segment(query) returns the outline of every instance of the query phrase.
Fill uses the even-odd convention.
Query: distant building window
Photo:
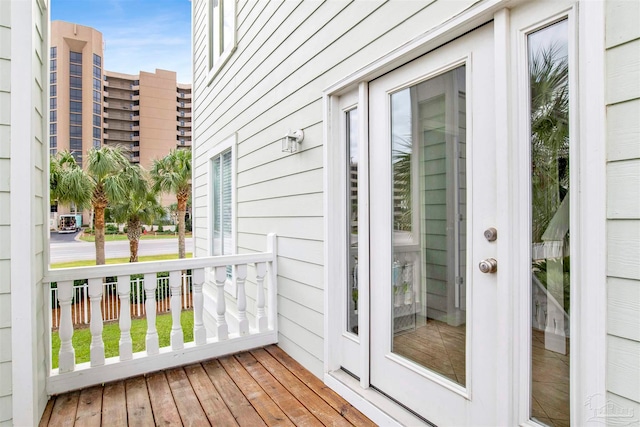
[[[82,53],[80,52],[75,52],[71,51],[70,54],[70,62],[73,63],[78,64],[82,64]]]
[[[50,88],[50,96],[52,97],[57,96],[57,86],[55,85],[51,85]]]
[[[70,66],[69,71],[70,75],[82,76],[82,66],[77,64],[70,64]]]
[[[57,120],[57,112],[56,110],[52,110],[51,112],[50,110],[50,122],[56,122]]]
[[[50,130],[49,134],[52,135],[56,135],[57,133],[57,124],[55,123],[51,123],[50,126]]]
[[[95,66],[93,68],[93,77],[96,78],[100,79],[102,76],[101,70],[99,67]]]
[[[71,88],[70,91],[70,99],[73,100],[82,100],[82,90],[80,89],[75,89]]]
[[[94,101],[93,106],[93,113],[99,115],[100,115],[101,111],[101,107],[99,103],[95,103]]]
[[[93,115],[93,125],[99,127],[101,126],[101,119],[99,115]]]
[[[182,119],[180,122],[180,126],[185,126],[185,123]]]
[[[70,116],[70,124],[79,125],[83,124],[82,123],[82,114],[80,113],[71,113]]]
[[[57,56],[57,48],[58,47],[54,46],[50,48],[50,55],[51,59],[55,59]]]
[[[181,117],[184,117],[185,116],[185,112],[183,111],[181,111],[180,114]]]
[[[99,149],[101,145],[101,141],[98,139],[94,139],[93,142],[93,146],[94,148]]]
[[[185,105],[185,104],[182,100],[180,103],[181,108],[182,107],[186,106]]]
[[[82,112],[82,102],[80,101],[71,101],[70,104],[70,112]]]
[[[180,135],[184,135],[185,134],[184,130],[181,130],[180,133]]]
[[[99,78],[94,78],[93,81],[93,89],[96,90],[102,90],[101,81]]]
[[[56,72],[52,72],[51,74],[50,72],[50,83],[53,84],[57,83],[57,74]]]
[[[101,57],[98,55],[94,53],[93,56],[93,64],[96,66],[100,67],[102,66]]]
[[[96,102],[100,102],[101,100],[101,93],[98,91],[93,91],[93,101]]]
[[[70,137],[82,137],[82,127],[80,126],[72,126],[74,125],[70,126],[70,131],[69,133]]]
[[[50,98],[50,110],[57,109],[57,98]]]
[[[210,76],[212,78],[228,59],[235,50],[236,46],[236,0],[209,0],[208,3],[208,33],[208,48]]]
[[[77,88],[82,88],[82,78],[77,76],[70,76],[70,87]]]
[[[100,138],[101,136],[101,129],[96,127],[94,127],[93,130],[93,138]]]
[[[56,71],[57,69],[57,60],[55,59],[51,59],[50,62],[50,71]]]
[[[57,148],[57,136],[54,135],[49,137],[50,139],[50,148]]]

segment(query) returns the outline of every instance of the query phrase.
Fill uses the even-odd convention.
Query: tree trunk
[[[138,262],[138,249],[139,241],[134,239],[135,240],[130,240],[130,263],[137,262]]]
[[[127,236],[129,240],[130,244],[130,262],[138,262],[138,253],[139,241],[141,234],[141,225],[140,221],[132,220],[127,221]]]
[[[99,206],[95,206],[95,218],[94,216],[95,223],[95,241],[96,261],[96,265],[101,265],[105,264],[105,207]]]
[[[185,222],[186,206],[188,197],[178,197],[178,206],[177,210],[178,214],[178,234],[179,254],[179,258],[186,258],[185,247]]]

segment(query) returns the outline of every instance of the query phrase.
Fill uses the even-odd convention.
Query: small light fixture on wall
[[[298,151],[299,147],[299,144],[303,141],[304,137],[304,132],[299,129],[293,131],[289,130],[287,134],[283,137],[282,142],[282,152],[294,153]]]

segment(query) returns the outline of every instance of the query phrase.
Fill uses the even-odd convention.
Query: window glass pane
[[[93,68],[93,77],[96,78],[100,79],[102,75],[101,70],[99,67],[95,66]]]
[[[101,90],[101,80],[98,78],[94,78],[93,81],[93,89],[96,90]]]
[[[71,113],[70,116],[70,122],[71,124],[75,124],[77,125],[82,124],[82,114],[80,113]]]
[[[232,254],[232,185],[231,178],[232,174],[231,161],[231,151],[228,151],[222,154],[222,198],[221,202],[222,212],[223,247],[222,254]]]
[[[57,60],[55,59],[51,59],[50,62],[50,71],[56,71],[57,67]]]
[[[57,146],[57,136],[50,136],[50,148],[56,148]]]
[[[99,103],[93,103],[93,113],[99,115],[101,112],[101,107]]]
[[[80,101],[71,101],[70,104],[70,111],[73,112],[81,112],[82,110],[82,102]]]
[[[70,61],[71,63],[82,64],[82,53],[80,52],[76,52],[70,51]]]
[[[393,352],[460,385],[466,384],[466,194],[466,98],[465,65],[395,93],[391,95],[392,187],[393,259],[389,259],[392,274],[389,285],[392,289],[391,314],[392,348]]]
[[[70,64],[70,75],[73,75],[82,76],[82,66],[80,65],[74,64]]]
[[[348,281],[349,285],[347,289],[347,331],[358,334],[358,221],[358,110],[354,109],[346,112],[346,124],[347,156],[348,160],[347,173],[347,205],[349,210],[348,227]]]
[[[80,77],[74,76],[70,76],[70,87],[77,88],[82,88],[82,78]]]
[[[70,126],[70,136],[73,137],[82,137],[82,127],[80,126]]]
[[[81,100],[82,98],[82,90],[80,89],[70,89],[70,99],[75,100]]]
[[[101,122],[100,117],[101,116],[95,115],[93,117],[93,125],[96,126],[100,127],[101,126]]]
[[[212,60],[210,65],[213,66],[218,60],[220,56],[222,43],[221,42],[222,33],[221,28],[221,11],[220,2],[223,0],[211,0],[211,37],[211,51],[210,53]]]
[[[213,255],[222,255],[221,222],[221,159],[219,155],[213,159],[212,175],[213,181],[213,226]]]
[[[93,56],[93,64],[99,67],[101,67],[102,63],[101,61],[101,57],[98,55],[94,53]]]
[[[50,112],[50,122],[56,122],[57,120],[57,111],[55,110],[51,111]]]
[[[570,425],[569,394],[569,374],[571,291],[569,245],[570,247],[569,163],[569,102],[568,21],[564,20],[532,33],[527,37],[530,87],[531,171],[531,215],[532,263],[531,300],[532,314],[531,372],[532,378],[531,416],[541,423]]]
[[[57,109],[57,98],[50,98],[50,109]]]
[[[93,130],[93,137],[96,138],[100,138],[101,136],[101,129],[96,127],[94,127]]]
[[[50,132],[49,130],[50,135],[54,135],[57,134],[57,124],[55,123],[51,123],[50,126]]]
[[[50,96],[57,96],[57,85],[51,85],[50,88]]]
[[[222,18],[223,26],[222,44],[223,51],[225,51],[232,48],[233,40],[233,35],[235,22],[234,9],[234,4],[236,0],[223,0],[223,14]]]
[[[52,72],[51,74],[50,72],[50,83],[57,83],[57,74],[56,72]]]
[[[53,60],[54,59],[57,57],[57,48],[58,47],[54,46],[50,48],[50,56]]]

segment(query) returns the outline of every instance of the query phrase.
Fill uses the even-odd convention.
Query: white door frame
[[[467,10],[439,27],[384,55],[377,60],[330,86],[323,93],[324,104],[325,264],[324,274],[325,300],[324,381],[377,423],[397,424],[410,415],[369,388],[367,374],[363,374],[359,382],[340,372],[340,364],[333,351],[339,344],[342,317],[340,300],[344,263],[339,254],[345,235],[336,232],[336,226],[345,220],[346,207],[334,202],[342,199],[343,188],[336,178],[336,172],[344,169],[344,163],[339,162],[341,146],[339,133],[332,119],[339,94],[358,88],[360,95],[359,111],[368,111],[367,86],[369,81],[493,19],[495,35],[495,95],[497,160],[510,166],[498,172],[498,222],[504,224],[497,247],[498,261],[518,252],[516,245],[508,245],[509,237],[522,232],[513,207],[519,196],[522,183],[511,182],[512,172],[521,166],[522,154],[513,143],[521,136],[515,111],[521,105],[518,96],[518,80],[511,65],[517,55],[512,46],[513,39],[509,7],[515,7],[525,1],[487,0]],[[586,423],[591,414],[585,404],[584,397],[594,397],[600,407],[606,400],[606,226],[606,173],[605,132],[604,3],[600,1],[576,1],[572,12],[578,24],[575,33],[579,54],[575,64],[577,76],[576,95],[588,93],[590,98],[578,96],[576,100],[578,120],[574,120],[580,149],[572,161],[576,170],[576,180],[584,191],[573,201],[577,211],[572,228],[580,234],[581,241],[575,252],[581,263],[572,263],[572,276],[585,280],[589,291],[580,294],[573,317],[580,326],[573,336],[589,338],[572,340],[573,353],[580,354],[580,358],[571,360],[572,390],[571,404],[572,421],[578,425]],[[520,381],[529,369],[528,343],[520,344],[512,337],[529,327],[530,318],[522,313],[522,297],[511,284],[520,279],[515,268],[502,262],[498,282],[498,334],[509,338],[498,342],[498,353],[504,356],[497,377],[497,420],[500,425],[537,425],[529,420],[528,380]],[[360,315],[361,346],[369,333],[362,328],[369,323],[368,316]],[[368,141],[365,120],[361,120],[360,141]],[[368,351],[360,349],[361,362],[368,364]]]

